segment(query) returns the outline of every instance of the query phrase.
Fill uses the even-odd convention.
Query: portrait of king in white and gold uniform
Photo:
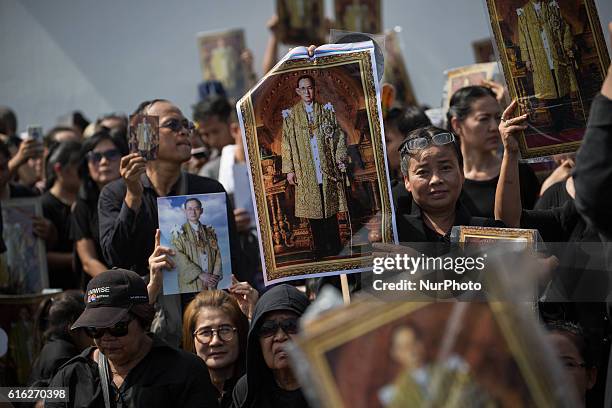
[[[196,198],[188,198],[183,205],[187,221],[178,228],[173,230],[171,234],[171,242],[176,250],[175,261],[178,272],[179,293],[199,291],[209,289],[216,289],[219,282],[222,278],[222,259],[216,232],[213,227],[202,224],[200,220],[204,210],[201,201]]]
[[[322,103],[316,100],[315,79],[309,75],[302,75],[296,82],[295,92],[300,96],[301,100],[291,107],[282,111],[283,120],[281,149],[282,163],[282,173],[286,174],[288,183],[295,187],[295,216],[309,220],[314,242],[316,257],[336,255],[341,249],[337,218],[337,213],[347,211],[346,193],[344,195],[344,182],[346,175],[347,147],[346,136],[338,122],[334,107],[330,101]]]

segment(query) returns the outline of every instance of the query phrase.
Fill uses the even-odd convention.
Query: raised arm
[[[499,127],[499,129],[504,147],[504,152],[496,191],[495,204],[495,218],[504,222],[506,226],[516,228],[520,227],[520,223],[522,210],[520,188],[518,161],[520,156],[518,143],[516,139],[516,134],[527,127],[526,122],[527,114],[510,119],[509,118],[518,105],[515,99],[504,112]]]

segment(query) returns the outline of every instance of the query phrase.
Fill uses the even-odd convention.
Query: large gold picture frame
[[[330,45],[318,48],[313,59],[308,57],[305,48],[294,49],[250,91],[237,104],[246,151],[260,242],[260,247],[265,283],[302,278],[364,271],[371,267],[371,242],[396,242],[395,226],[386,161],[379,89],[371,42],[354,44]],[[292,203],[294,187],[289,185],[280,167],[280,142],[283,118],[280,114],[295,103],[295,80],[304,73],[316,77],[317,91],[325,101],[333,104],[339,123],[346,136],[349,160],[347,172],[350,186],[345,189],[348,211],[338,213],[338,223],[344,252],[336,256],[317,260],[309,259],[310,231],[306,219],[294,217]],[[352,203],[359,204],[361,213],[358,217]]]

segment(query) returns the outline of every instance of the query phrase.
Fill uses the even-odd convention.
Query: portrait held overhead
[[[1,0],[0,139],[0,406],[42,408],[612,408],[612,64],[612,0],[186,0],[178,7],[159,3]]]
[[[314,51],[314,58],[308,58],[305,48],[295,48],[251,91],[237,105],[245,139],[253,184],[253,194],[257,212],[266,282],[273,282],[292,277],[342,271],[356,271],[361,267],[360,262],[371,253],[372,241],[394,242],[393,217],[390,201],[390,189],[384,161],[379,90],[372,43],[324,46]]]

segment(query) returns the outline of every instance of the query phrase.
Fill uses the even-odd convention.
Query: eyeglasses
[[[121,156],[121,152],[117,149],[112,149],[102,152],[98,152],[90,151],[87,155],[88,161],[94,164],[99,164],[104,157],[108,161],[114,161],[118,160]]]
[[[440,133],[434,135],[430,137],[422,137],[412,138],[404,141],[397,150],[402,154],[405,154],[414,151],[421,150],[426,148],[432,144],[440,146],[452,143],[455,141],[455,136],[451,133]]]
[[[186,129],[190,133],[195,129],[195,125],[192,122],[185,119],[180,120],[176,119],[170,119],[160,126],[162,128],[167,128],[175,132],[179,132],[182,128]]]
[[[103,328],[85,327],[85,331],[88,336],[95,339],[100,338],[107,332],[114,337],[125,337],[128,333],[128,327],[130,322],[134,319],[130,318],[127,320],[121,321],[116,324],[112,327],[108,328]]]
[[[218,329],[208,328],[203,328],[196,331],[193,334],[198,342],[202,344],[207,344],[211,342],[215,334],[223,341],[227,342],[232,340],[237,329],[235,327],[228,325],[221,325],[216,328]]]
[[[259,336],[263,338],[272,336],[277,333],[279,327],[286,335],[298,333],[298,318],[288,318],[279,321],[271,320],[267,320],[263,322],[259,330]]]

